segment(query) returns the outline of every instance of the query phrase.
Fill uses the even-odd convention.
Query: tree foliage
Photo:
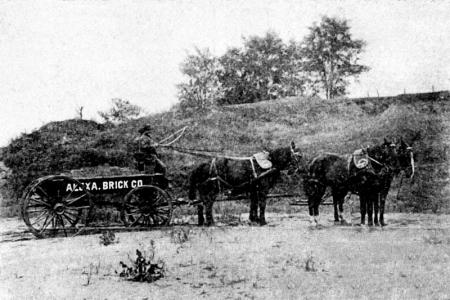
[[[287,45],[282,40],[275,32],[267,32],[264,37],[252,36],[244,39],[244,45],[242,49],[236,48],[229,49],[220,59],[222,66],[222,72],[218,75],[224,89],[224,96],[220,101],[221,104],[230,104],[254,102],[282,97],[290,95],[295,95],[302,92],[302,80],[300,75],[298,48],[294,43]]]
[[[190,110],[203,111],[209,107],[216,105],[247,103],[277,99],[282,97],[308,94],[313,96],[323,92],[328,99],[345,94],[350,78],[355,78],[363,72],[369,70],[366,66],[359,64],[359,57],[365,46],[365,42],[361,40],[352,38],[347,20],[327,17],[323,17],[319,25],[315,24],[310,28],[310,32],[301,43],[292,40],[286,44],[275,32],[268,32],[263,36],[252,36],[243,38],[243,46],[230,48],[221,57],[213,57],[209,51],[201,51],[196,48],[196,53],[188,56],[181,66],[182,73],[189,78],[188,82],[178,85],[180,105],[183,111]]]
[[[109,122],[117,124],[139,117],[143,111],[142,108],[137,105],[131,104],[128,100],[124,100],[119,98],[115,98],[111,100],[113,106],[108,110],[103,112],[99,112],[99,115],[103,118],[105,122]]]
[[[352,38],[347,20],[342,20],[335,18],[323,17],[319,25],[315,24],[310,28],[310,32],[305,38],[302,45],[305,71],[308,72],[313,87],[323,89],[325,93],[326,98],[330,99],[340,95],[344,95],[347,87],[349,83],[348,78],[357,76],[363,72],[368,70],[368,67],[358,63],[360,54],[362,53],[366,43],[362,40]]]
[[[216,104],[217,100],[222,96],[222,91],[220,82],[217,75],[220,69],[220,65],[218,59],[212,55],[208,49],[201,50],[197,48],[195,50],[196,54],[190,54],[182,63],[180,67],[182,73],[188,78],[187,82],[182,83],[177,86],[178,90],[178,96],[180,100],[180,107],[182,111],[186,113],[199,112],[204,112]]]

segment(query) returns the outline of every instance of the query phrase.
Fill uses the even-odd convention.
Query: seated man
[[[137,162],[137,167],[139,171],[143,171],[147,173],[159,173],[165,176],[166,172],[166,167],[164,163],[160,159],[158,154],[156,150],[157,143],[154,143],[150,135],[150,129],[151,129],[149,125],[146,125],[138,131],[142,135],[139,139],[139,152],[135,154],[135,158]]]

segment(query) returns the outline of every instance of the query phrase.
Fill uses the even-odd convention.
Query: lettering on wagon
[[[90,182],[83,182],[81,183],[86,190],[90,191],[113,190],[117,190],[133,188],[139,187],[143,185],[143,180],[109,180],[103,181],[98,185],[96,181]],[[74,183],[68,183],[66,187],[66,192],[68,191],[72,192],[73,191],[82,191],[81,187]]]

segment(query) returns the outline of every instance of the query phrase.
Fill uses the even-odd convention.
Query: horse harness
[[[216,163],[217,157],[213,158],[210,164],[209,173],[210,177],[204,182],[213,181],[217,181],[219,185],[219,189],[221,189],[220,186],[221,183],[225,185],[228,189],[238,188],[244,186],[257,180],[271,173],[277,169],[272,167],[272,163],[267,159],[268,163],[264,164],[259,152],[250,157],[220,157],[228,159],[244,161],[248,160],[251,164],[252,172],[253,177],[247,182],[245,182],[238,186],[234,186],[221,177],[218,172]],[[258,175],[255,166],[254,160],[256,160],[259,166],[263,169],[266,170]]]

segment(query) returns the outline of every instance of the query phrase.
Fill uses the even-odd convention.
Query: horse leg
[[[367,205],[368,224],[368,226],[373,226],[373,212],[374,198],[371,194],[367,199],[366,205]]]
[[[338,199],[336,195],[333,195],[333,199],[334,215],[334,221],[336,225],[339,221],[338,208]]]
[[[258,198],[257,191],[253,190],[250,194],[250,209],[249,218],[250,222],[258,222],[257,212],[258,208]]]
[[[380,225],[382,226],[386,226],[387,224],[386,222],[385,224],[384,217],[385,203],[386,197],[385,195],[381,195],[380,200],[380,216],[379,221],[380,219]]]
[[[198,220],[198,225],[200,226],[204,225],[204,223],[205,221],[203,212],[204,208],[202,204],[200,204],[197,206]]]
[[[335,189],[334,188],[332,192],[333,196],[334,214],[335,223],[337,222],[344,223],[345,221],[344,217],[343,216],[343,206],[344,198],[346,194],[346,191]],[[338,206],[339,208],[339,214],[338,211]]]
[[[361,225],[364,225],[365,223],[366,206],[367,200],[365,196],[366,195],[360,194],[359,199],[360,197],[360,207],[361,221]]]
[[[308,199],[308,205],[310,218],[310,222],[313,223],[318,224],[319,214],[319,207],[322,197],[325,192],[326,186],[322,184],[317,180],[313,179],[308,179],[304,181],[304,189]]]
[[[259,223],[261,226],[267,224],[265,218],[266,199],[266,195],[261,193],[257,193],[260,195],[258,195],[259,213],[260,213],[259,218]]]
[[[379,203],[381,196],[381,194],[377,194],[376,199],[375,198],[373,202],[374,204],[374,222],[375,226],[379,226],[378,216],[379,208]]]
[[[203,202],[205,206],[206,220],[206,225],[209,226],[214,225],[213,210],[213,206],[215,195],[211,194],[209,194],[204,198]]]

